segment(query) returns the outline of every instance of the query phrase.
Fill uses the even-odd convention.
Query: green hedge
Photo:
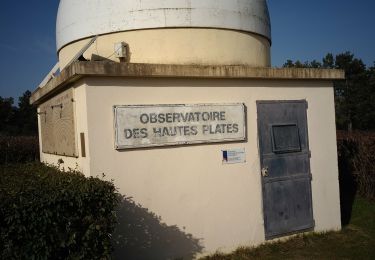
[[[75,172],[63,173],[54,168],[35,163],[31,164],[0,166],[0,248],[1,252],[0,259],[109,259],[112,250],[111,241],[111,235],[114,230],[116,222],[115,210],[119,201],[119,196],[113,184],[96,178],[85,178],[82,174]]]
[[[347,132],[339,131],[337,135],[338,145],[338,151],[340,171],[340,178],[347,176],[350,180],[352,182],[347,184],[355,188],[357,193],[366,198],[373,200],[375,200],[375,169],[374,165],[375,159],[375,132]]]

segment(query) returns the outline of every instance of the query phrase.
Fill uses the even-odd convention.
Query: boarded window
[[[45,153],[68,156],[73,157],[77,157],[78,155],[76,144],[73,98],[73,89],[70,89],[54,97],[41,105],[40,110],[41,133],[42,139],[42,151]]]
[[[272,125],[272,131],[273,151],[276,153],[285,153],[292,152],[301,151],[301,145],[300,141],[299,130],[297,124],[287,124],[283,125]]]

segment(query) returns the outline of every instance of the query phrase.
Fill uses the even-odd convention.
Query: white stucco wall
[[[90,175],[95,176],[105,173],[108,179],[113,179],[122,193],[132,197],[139,204],[161,217],[161,221],[171,226],[175,225],[185,232],[200,240],[204,248],[204,253],[211,253],[219,249],[225,252],[242,245],[256,245],[265,241],[264,235],[260,168],[258,144],[256,100],[295,100],[306,99],[309,105],[308,112],[308,127],[311,156],[313,211],[316,224],[315,231],[337,230],[341,228],[335,125],[334,100],[332,84],[326,81],[288,80],[283,81],[269,80],[148,79],[116,78],[86,78],[85,84],[78,88],[85,92],[87,109],[88,149]],[[244,103],[247,107],[248,141],[228,144],[215,144],[121,151],[114,150],[113,105],[163,104],[185,104],[209,103]],[[246,164],[223,165],[221,151],[229,148],[246,148]],[[81,121],[86,122],[83,113],[87,111],[82,110]]]

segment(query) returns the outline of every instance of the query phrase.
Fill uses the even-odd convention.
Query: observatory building
[[[101,176],[104,172],[107,179],[112,179],[121,193],[132,198],[141,207],[158,216],[164,227],[171,227],[191,240],[190,246],[177,240],[176,236],[161,238],[168,241],[168,247],[163,250],[152,247],[151,252],[140,251],[137,259],[157,259],[192,258],[218,251],[228,252],[240,246],[252,246],[300,232],[336,230],[341,229],[336,140],[333,81],[345,78],[342,70],[270,68],[271,28],[266,0],[162,0],[61,0],[58,12],[56,32],[59,62],[32,94],[31,103],[38,107],[39,132],[42,162],[52,164],[63,161],[60,167],[78,169],[88,176]],[[115,253],[121,259],[122,252],[119,248]]]

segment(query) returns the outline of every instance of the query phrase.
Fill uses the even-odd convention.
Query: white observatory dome
[[[100,35],[108,45],[99,55],[111,54],[109,50],[113,50],[113,42],[118,40],[128,42],[132,55],[131,62],[184,63],[217,63],[210,55],[218,56],[219,63],[233,63],[259,65],[269,65],[269,49],[271,40],[270,21],[266,0],[145,0],[61,0],[58,12],[56,29],[57,47],[61,60],[68,59],[83,43],[64,51],[69,46],[95,35]],[[219,53],[228,52],[237,52],[233,49],[227,49],[232,47],[230,41],[227,37],[232,38],[233,43],[238,42],[233,47],[238,48],[245,47],[258,53],[254,53],[251,61],[244,61],[239,57],[243,54],[238,53],[232,60]],[[144,59],[139,57],[137,50],[141,51],[145,54],[151,54],[141,48],[142,42],[156,51],[161,51],[167,59],[160,60],[152,54]],[[181,52],[188,52],[189,57],[181,57],[172,46],[177,44],[182,48]],[[208,56],[206,60],[201,55],[205,47],[208,52]],[[207,48],[217,47],[219,54]],[[139,31],[143,32],[143,39],[140,43]],[[256,41],[245,39],[250,34]],[[263,61],[258,62],[253,59],[259,60],[263,56]],[[260,56],[259,51],[267,52]],[[155,35],[156,31],[160,32],[159,36]],[[153,43],[149,41],[159,41],[159,43]],[[239,34],[234,38],[234,33]],[[203,47],[202,51],[196,50]],[[212,41],[216,41],[216,47]],[[112,34],[112,38],[107,36]],[[116,33],[117,37],[113,37]]]

